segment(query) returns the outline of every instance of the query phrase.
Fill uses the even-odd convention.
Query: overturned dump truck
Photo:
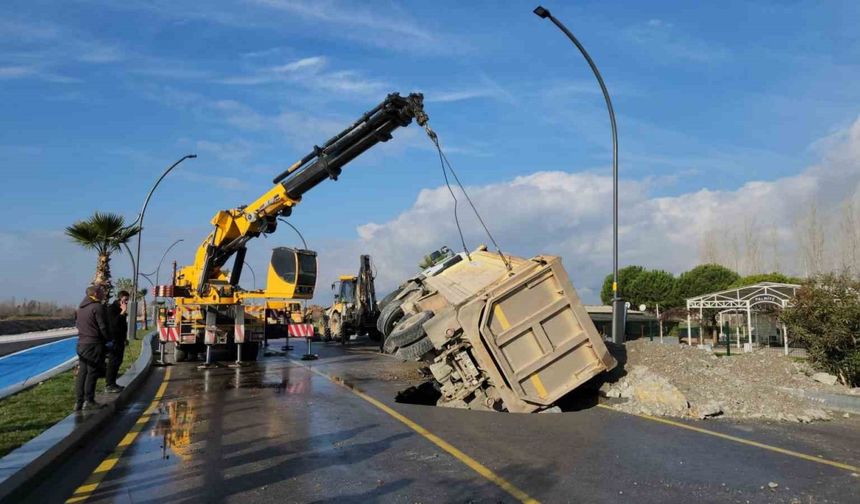
[[[473,409],[518,412],[534,412],[549,408],[559,399],[596,375],[614,368],[616,363],[594,327],[558,257],[538,256],[529,259],[506,257],[510,270],[500,254],[488,252],[483,246],[469,254],[462,253],[449,257],[427,269],[382,300],[378,328],[384,336],[383,350],[406,360],[422,360],[427,364],[441,394],[438,405]]]

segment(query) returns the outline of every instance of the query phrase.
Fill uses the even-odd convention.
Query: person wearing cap
[[[79,360],[78,373],[76,379],[76,396],[75,411],[99,409],[105,406],[95,401],[96,380],[105,372],[105,348],[110,336],[106,308],[103,303],[107,291],[101,286],[93,285],[86,288],[86,294],[75,313],[75,321],[78,334],[77,353]]]

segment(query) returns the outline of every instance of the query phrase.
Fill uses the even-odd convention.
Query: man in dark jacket
[[[86,296],[80,304],[75,314],[78,335],[77,354],[79,358],[79,366],[76,381],[76,398],[75,411],[97,409],[104,406],[95,401],[96,380],[104,371],[104,357],[105,347],[110,335],[105,306],[102,302],[105,297],[105,289],[100,286],[89,286],[86,291]]]
[[[116,381],[120,365],[122,364],[123,360],[128,327],[127,318],[127,309],[129,298],[129,293],[123,290],[118,293],[116,300],[107,307],[111,337],[107,354],[107,359],[106,382],[105,392],[110,393],[117,393],[122,391],[124,387],[117,385]]]

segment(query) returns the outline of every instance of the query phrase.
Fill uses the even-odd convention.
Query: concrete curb
[[[819,403],[823,408],[838,411],[856,414],[860,414],[860,396],[847,394],[831,393],[814,390],[806,390],[784,387],[779,387],[780,389],[798,397],[804,398]]]
[[[58,338],[68,336],[77,336],[78,330],[74,327],[69,327],[67,328],[59,328],[42,331],[38,331],[9,335],[4,335],[0,336],[0,344],[12,343],[26,341],[33,341],[37,340]]]
[[[140,356],[132,365],[116,382],[126,387],[107,407],[90,414],[73,413],[27,443],[0,459],[0,502],[15,502],[17,497],[38,485],[40,477],[58,465],[84,441],[91,437],[124,405],[128,403],[137,390],[145,381],[151,369],[152,354],[152,343],[156,333],[152,332],[144,337]]]

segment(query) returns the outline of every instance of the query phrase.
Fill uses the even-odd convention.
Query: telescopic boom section
[[[414,118],[419,125],[426,126],[428,118],[423,108],[423,95],[416,92],[405,97],[393,92],[381,103],[366,113],[357,121],[330,139],[321,146],[315,146],[313,150],[274,179],[274,187],[250,204],[229,210],[219,211],[211,221],[215,228],[197,250],[194,265],[183,267],[176,277],[177,283],[200,296],[207,295],[208,287],[214,280],[237,286],[244,262],[245,244],[252,238],[275,231],[277,224],[277,217],[290,214],[292,209],[306,192],[328,178],[336,180],[345,165],[378,143],[387,141],[392,138],[392,132],[398,128],[408,126]],[[229,281],[224,278],[220,270],[230,257],[238,252]]]

